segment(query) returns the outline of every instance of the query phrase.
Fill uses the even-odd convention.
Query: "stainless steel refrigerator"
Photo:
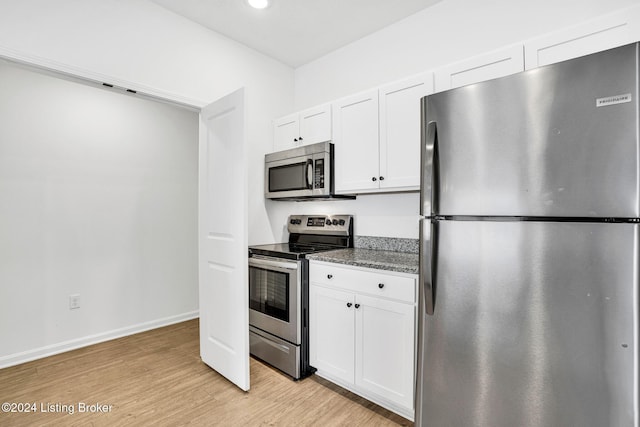
[[[634,44],[485,82],[431,95],[422,100],[422,133],[421,251],[416,425],[437,427],[450,426],[638,426],[638,300],[640,219],[638,44]]]

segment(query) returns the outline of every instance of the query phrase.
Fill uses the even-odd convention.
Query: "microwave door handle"
[[[306,171],[306,184],[308,189],[313,189],[313,161],[314,160],[311,159],[307,160]]]

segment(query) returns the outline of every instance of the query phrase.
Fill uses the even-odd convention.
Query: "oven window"
[[[289,284],[290,275],[288,274],[266,269],[255,267],[249,267],[249,290],[250,296],[249,307],[264,314],[289,323]]]
[[[275,167],[269,167],[269,181],[268,186],[270,192],[301,190],[308,189],[309,187],[306,176],[307,168],[307,161]]]

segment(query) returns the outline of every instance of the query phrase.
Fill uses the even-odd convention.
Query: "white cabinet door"
[[[594,53],[640,40],[640,7],[634,7],[608,14],[591,21],[555,32],[532,40],[525,43],[525,68],[530,69]]]
[[[354,309],[354,294],[317,286],[311,284],[310,288],[309,325],[309,353],[310,365],[334,377],[349,383],[354,383],[354,342],[355,338]]]
[[[379,147],[380,157],[379,162],[380,168],[379,185],[380,189],[420,189],[420,98],[433,93],[433,73],[426,73],[416,77],[384,86],[379,89]]]
[[[332,127],[331,104],[325,104],[273,120],[274,134],[274,151],[279,151],[305,145],[322,142],[330,141],[332,137]]]
[[[335,187],[336,193],[352,193],[358,191],[374,190],[378,188],[379,169],[378,130],[378,89],[370,91],[338,100],[333,105],[333,116],[334,130],[333,139],[335,146]]]
[[[298,113],[296,113],[274,120],[273,124],[274,128],[274,151],[279,151],[291,148],[297,146],[300,133],[299,122],[299,117]]]
[[[299,114],[300,134],[299,141],[300,145],[305,145],[328,141],[332,139],[331,104],[326,104],[303,111]]]
[[[519,72],[524,70],[524,61],[523,46],[518,44],[452,64],[443,67],[435,70],[435,91],[438,92],[501,77]]]
[[[414,340],[415,328],[414,305],[360,295],[356,295],[356,305],[356,385],[386,398],[400,405],[413,411],[414,385]]]

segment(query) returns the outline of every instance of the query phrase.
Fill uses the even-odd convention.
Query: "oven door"
[[[263,330],[294,344],[301,344],[301,315],[300,311],[301,303],[301,261],[292,261],[283,259],[259,256],[253,256],[248,259],[249,265],[249,324]]]

